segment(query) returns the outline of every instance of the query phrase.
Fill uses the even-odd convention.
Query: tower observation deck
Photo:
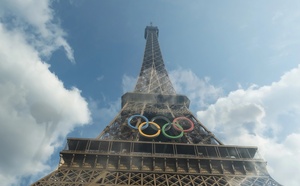
[[[207,186],[280,186],[269,174],[266,167],[266,161],[257,156],[257,146],[241,146],[225,145],[195,117],[189,109],[190,100],[185,96],[177,94],[170,80],[164,64],[158,41],[159,30],[156,26],[146,26],[144,36],[146,40],[146,44],[142,66],[134,91],[125,93],[122,97],[121,110],[97,137],[88,139],[78,138],[68,138],[66,148],[60,152],[60,163],[57,169],[48,175],[32,184],[32,186],[113,186],[117,185],[124,186],[132,185],[157,186],[196,186],[200,185]]]

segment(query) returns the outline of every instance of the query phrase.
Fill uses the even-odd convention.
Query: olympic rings
[[[184,134],[185,132],[189,132],[193,130],[194,128],[194,123],[189,118],[185,117],[184,116],[175,118],[171,124],[170,120],[167,117],[163,116],[157,116],[153,117],[150,122],[146,117],[142,115],[137,114],[130,117],[129,116],[127,123],[130,128],[134,129],[138,129],[139,133],[143,136],[149,138],[154,138],[159,136],[161,132],[162,132],[164,136],[168,138],[173,139],[181,138]],[[143,119],[144,121],[138,126],[134,126],[131,122],[135,117],[139,117]],[[154,134],[146,134],[141,130],[144,130],[150,126],[153,129],[158,131]],[[181,134],[173,136],[171,135],[166,133],[166,131],[170,130],[172,126],[173,128]],[[189,124],[190,125],[188,129],[184,129],[182,125],[177,121],[179,120],[186,120]],[[162,129],[159,124],[153,121],[158,120],[158,119],[165,120],[167,123],[163,125]]]
[[[165,124],[166,125],[167,125],[164,130],[165,131],[167,131],[171,129],[172,125],[172,123],[170,122]]]
[[[181,138],[183,136],[184,132],[182,126],[181,126],[177,123],[173,124],[175,125],[179,128],[181,129],[181,133],[179,135],[175,136],[168,135],[165,131],[165,128],[172,123],[166,123],[162,128],[162,132],[164,136],[170,138],[170,139],[174,139]]]
[[[193,130],[194,128],[194,124],[191,120],[186,117],[178,117],[173,120],[173,125],[174,129],[178,131],[189,132]],[[179,120],[185,120],[189,122],[190,124],[190,128],[184,130],[179,128],[175,123],[179,123],[177,121]]]
[[[141,135],[145,137],[151,138],[155,138],[155,137],[159,136],[161,129],[160,131],[160,126],[156,123],[152,121],[148,122],[149,123],[145,122],[144,122],[139,125],[138,129]],[[142,132],[144,124],[146,126],[148,123],[154,125],[156,127],[157,131],[155,134],[151,135],[146,134]]]
[[[149,125],[149,121],[145,116],[141,115],[132,115],[132,116],[128,118],[128,122],[127,123],[130,128],[134,129],[138,129],[138,127],[134,126],[130,123],[133,118],[138,117],[139,117],[145,120],[146,126],[144,123],[142,130],[146,129]]]
[[[151,121],[154,122],[154,121],[159,119],[164,120],[168,123],[172,123],[171,122],[167,117],[163,116],[156,116],[152,118]],[[170,129],[172,127],[170,126],[166,131]],[[150,126],[151,126],[151,125],[150,124]]]

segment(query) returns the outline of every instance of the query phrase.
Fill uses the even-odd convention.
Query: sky
[[[144,28],[151,23],[159,28],[159,41],[165,64],[177,93],[188,95],[191,101],[190,108],[194,115],[226,145],[258,145],[260,154],[268,163],[268,170],[272,177],[283,185],[298,186],[300,181],[300,162],[298,158],[300,151],[300,65],[300,1],[296,0],[281,1],[277,0],[256,1],[218,0],[214,1],[146,0],[142,1],[136,0],[91,0],[87,1],[79,0],[0,0],[0,168],[0,183],[4,186],[28,185],[56,169],[59,161],[59,152],[64,148],[67,137],[95,138],[119,111],[121,106],[120,98],[125,92],[133,90],[142,62],[145,45]]]

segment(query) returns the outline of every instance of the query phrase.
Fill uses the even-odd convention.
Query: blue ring
[[[142,127],[142,130],[146,129],[149,125],[149,121],[145,116],[141,115],[132,115],[132,116],[128,118],[128,122],[127,122],[129,127],[133,129],[138,129],[138,127],[134,126],[131,125],[130,121],[135,117],[140,117],[145,120],[146,124]]]

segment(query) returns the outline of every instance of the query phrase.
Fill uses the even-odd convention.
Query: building
[[[277,182],[271,178],[266,168],[266,162],[257,156],[257,147],[249,146],[233,146],[225,145],[194,116],[189,109],[190,100],[185,96],[176,94],[165,68],[158,41],[159,30],[156,26],[146,26],[145,33],[146,45],[142,67],[134,91],[125,93],[122,97],[121,110],[117,115],[98,137],[90,139],[68,138],[66,148],[60,152],[61,159],[58,169],[43,178],[32,184],[32,186],[100,186],[127,185],[183,186],[187,185],[220,186],[234,186],[238,185],[249,186],[279,186]]]

